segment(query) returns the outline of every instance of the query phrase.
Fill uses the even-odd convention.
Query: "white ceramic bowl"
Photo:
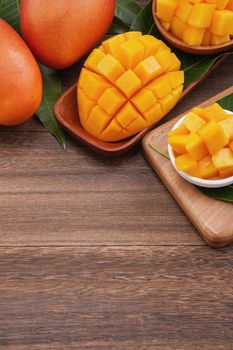
[[[172,147],[168,144],[168,152],[173,166],[177,173],[182,177],[189,182],[193,184],[201,187],[212,188],[218,188],[228,186],[233,184],[233,176],[222,179],[208,180],[202,179],[195,177],[193,177],[177,169],[175,162],[175,158]],[[181,126],[186,115],[180,119],[174,126],[172,129],[173,130],[180,126]],[[233,114],[233,113],[227,110],[224,111],[228,114]]]

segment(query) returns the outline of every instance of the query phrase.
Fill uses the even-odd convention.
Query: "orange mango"
[[[143,35],[139,32],[130,32],[114,36],[103,42],[100,48],[94,49],[87,59],[81,72],[78,84],[78,104],[80,120],[85,130],[95,137],[101,140],[112,142],[124,139],[150,126],[165,116],[177,103],[183,91],[184,72],[180,70],[180,61],[163,42],[150,35]]]
[[[115,0],[59,0],[20,0],[20,21],[21,31],[25,40],[37,59],[47,66],[57,69],[64,69],[74,64],[90,50],[91,50],[107,31],[111,24],[114,15],[115,5]]]
[[[40,104],[42,96],[42,77],[37,63],[30,50],[22,39],[11,26],[1,19],[0,20],[0,31],[1,35],[0,44],[0,102],[0,125],[17,125],[26,122],[37,110]]]

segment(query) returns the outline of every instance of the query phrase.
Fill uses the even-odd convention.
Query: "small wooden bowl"
[[[118,142],[105,142],[97,139],[90,135],[82,126],[80,122],[79,117],[77,103],[77,84],[74,84],[60,97],[55,105],[54,110],[55,115],[60,124],[75,138],[81,142],[85,144],[91,148],[95,151],[105,156],[111,157],[118,156],[125,153],[140,141],[148,132],[150,130],[154,128],[155,124],[150,127],[143,130],[137,134],[125,140]],[[206,76],[220,64],[226,59],[226,55],[224,55],[209,69],[207,73],[200,78],[201,79],[195,81],[191,84],[184,90],[182,95],[180,101],[186,96],[198,85],[204,80]]]
[[[155,23],[158,29],[161,34],[166,40],[168,42],[173,46],[179,49],[184,52],[191,53],[189,54],[203,55],[207,55],[219,53],[224,52],[232,48],[233,48],[233,39],[221,45],[211,46],[194,46],[192,47],[187,45],[182,41],[176,38],[174,35],[163,28],[159,19],[156,15],[155,13],[156,13],[157,0],[153,0],[152,7],[152,11]]]

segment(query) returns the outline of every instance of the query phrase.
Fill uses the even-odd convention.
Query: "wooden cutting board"
[[[166,151],[167,149],[167,132],[172,128],[179,118],[185,115],[188,111],[147,134],[143,140],[143,147],[146,158],[164,183],[172,195],[199,232],[205,241],[212,247],[222,247],[232,242],[233,242],[233,204],[212,199],[204,195],[192,185],[180,177],[173,168],[169,160],[166,159],[154,152],[148,145],[153,144],[161,150]],[[212,103],[233,92],[233,86],[206,101],[200,105],[204,107]]]

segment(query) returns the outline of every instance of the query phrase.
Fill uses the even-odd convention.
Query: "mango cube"
[[[181,154],[186,153],[186,145],[188,141],[189,136],[187,135],[181,135],[177,134],[179,135],[172,135],[168,137],[168,142],[170,145],[174,150],[177,154]]]
[[[135,73],[130,69],[129,68],[116,82],[116,86],[129,98],[133,96],[142,86],[142,82],[141,81]]]
[[[126,102],[127,101],[126,99],[116,88],[112,87],[105,90],[105,91],[102,95],[98,101],[98,104],[102,107],[104,111],[110,115],[114,115]]]
[[[230,118],[220,121],[219,123],[223,129],[226,135],[229,137],[230,141],[233,140],[233,117],[228,117]]]
[[[188,154],[192,157],[198,161],[208,154],[208,150],[204,142],[201,137],[197,134],[193,133],[191,133],[188,139],[187,143],[185,147]]]
[[[206,0],[206,2],[211,4],[215,4],[217,9],[222,10],[228,5],[229,1],[230,0]]]
[[[201,28],[207,28],[211,25],[214,12],[216,8],[216,5],[204,3],[197,3],[199,4],[195,4],[191,12],[190,16],[188,20],[188,24],[194,27]]]
[[[226,9],[233,11],[233,0],[229,0],[228,5],[227,3]]]
[[[229,144],[230,149],[233,151],[233,142],[232,140]]]
[[[172,88],[170,84],[169,80],[166,75],[164,75],[155,80],[146,87],[151,90],[152,90],[156,98],[160,99],[162,98],[172,91]]]
[[[166,21],[160,20],[161,24],[164,29],[168,31],[169,30],[171,25],[170,22]]]
[[[219,173],[220,178],[224,178],[233,176],[233,167],[229,167],[231,168],[227,168],[223,170],[220,170]]]
[[[195,106],[192,110],[192,112],[196,114],[203,119],[206,120],[206,116],[204,112],[204,108],[196,107]]]
[[[121,64],[120,65],[119,61],[109,54],[108,54],[97,64],[96,71],[103,76],[112,83],[114,83],[125,71]]]
[[[188,27],[184,30],[183,36],[183,40],[187,45],[192,46],[200,46],[202,43],[204,36],[205,32],[205,28],[198,28],[190,26],[186,26]]]
[[[181,40],[183,39],[183,34],[185,30],[187,27],[187,25],[181,21],[178,17],[174,16],[171,22],[170,30],[172,34],[176,37]]]
[[[201,159],[198,163],[201,175],[202,178],[206,179],[213,178],[218,176],[218,170],[216,169],[212,160],[212,157],[209,155],[207,155]]]
[[[175,163],[177,168],[182,171],[194,177],[201,177],[200,170],[197,161],[188,154],[186,153],[175,158]]]
[[[192,11],[193,7],[190,3],[182,0],[180,0],[178,3],[178,5],[175,11],[175,15],[181,22],[186,23]]]
[[[211,29],[210,29],[212,33],[221,36],[229,35],[233,33],[233,11],[227,10],[217,10],[214,12],[213,19]]]
[[[127,138],[159,121],[173,108],[178,101],[183,91],[184,73],[180,71],[180,62],[167,45],[160,40],[150,35],[143,35],[139,32],[130,32],[117,35],[105,40],[98,49],[94,49],[87,59],[80,74],[77,92],[79,115],[83,128],[93,136],[103,141],[114,142]]]
[[[182,125],[173,130],[169,131],[168,136],[177,135],[188,135],[190,133],[186,126],[183,123]]]
[[[225,43],[229,41],[230,39],[230,35],[219,36],[219,35],[212,34],[210,39],[210,43],[212,46],[216,45],[220,45]]]
[[[218,103],[215,103],[203,109],[203,114],[206,121],[220,121],[228,118],[228,116],[223,109]]]
[[[114,36],[107,40],[102,43],[102,46],[104,50],[117,59],[119,59],[121,55],[120,50],[121,52],[121,44],[125,43],[125,38],[123,34],[115,36]]]
[[[184,84],[184,71],[174,71],[166,74],[164,75],[168,78],[171,88],[174,89]]]
[[[163,70],[161,66],[155,57],[152,56],[148,57],[139,63],[134,70],[135,74],[140,78],[144,85],[158,76],[163,72]]]
[[[156,15],[160,18],[165,21],[171,21],[172,18],[174,14],[176,8],[178,4],[178,0],[159,0],[161,1],[157,1],[157,10]]]
[[[198,130],[205,124],[206,124],[205,120],[204,120],[196,114],[193,112],[189,112],[185,118],[183,123],[187,128],[189,131],[194,133]]]
[[[152,91],[148,89],[141,89],[140,92],[135,95],[132,99],[132,101],[135,107],[142,113],[143,113],[155,104],[157,103],[157,100]]]
[[[225,133],[223,129],[218,123],[212,121],[207,123],[202,127],[202,128],[198,130],[198,134],[201,136],[205,143],[209,151],[212,155],[228,144],[229,140],[229,138]]]
[[[232,168],[233,166],[233,151],[229,148],[222,148],[216,152],[212,157],[213,162],[216,169],[220,170],[224,170],[228,168]]]

